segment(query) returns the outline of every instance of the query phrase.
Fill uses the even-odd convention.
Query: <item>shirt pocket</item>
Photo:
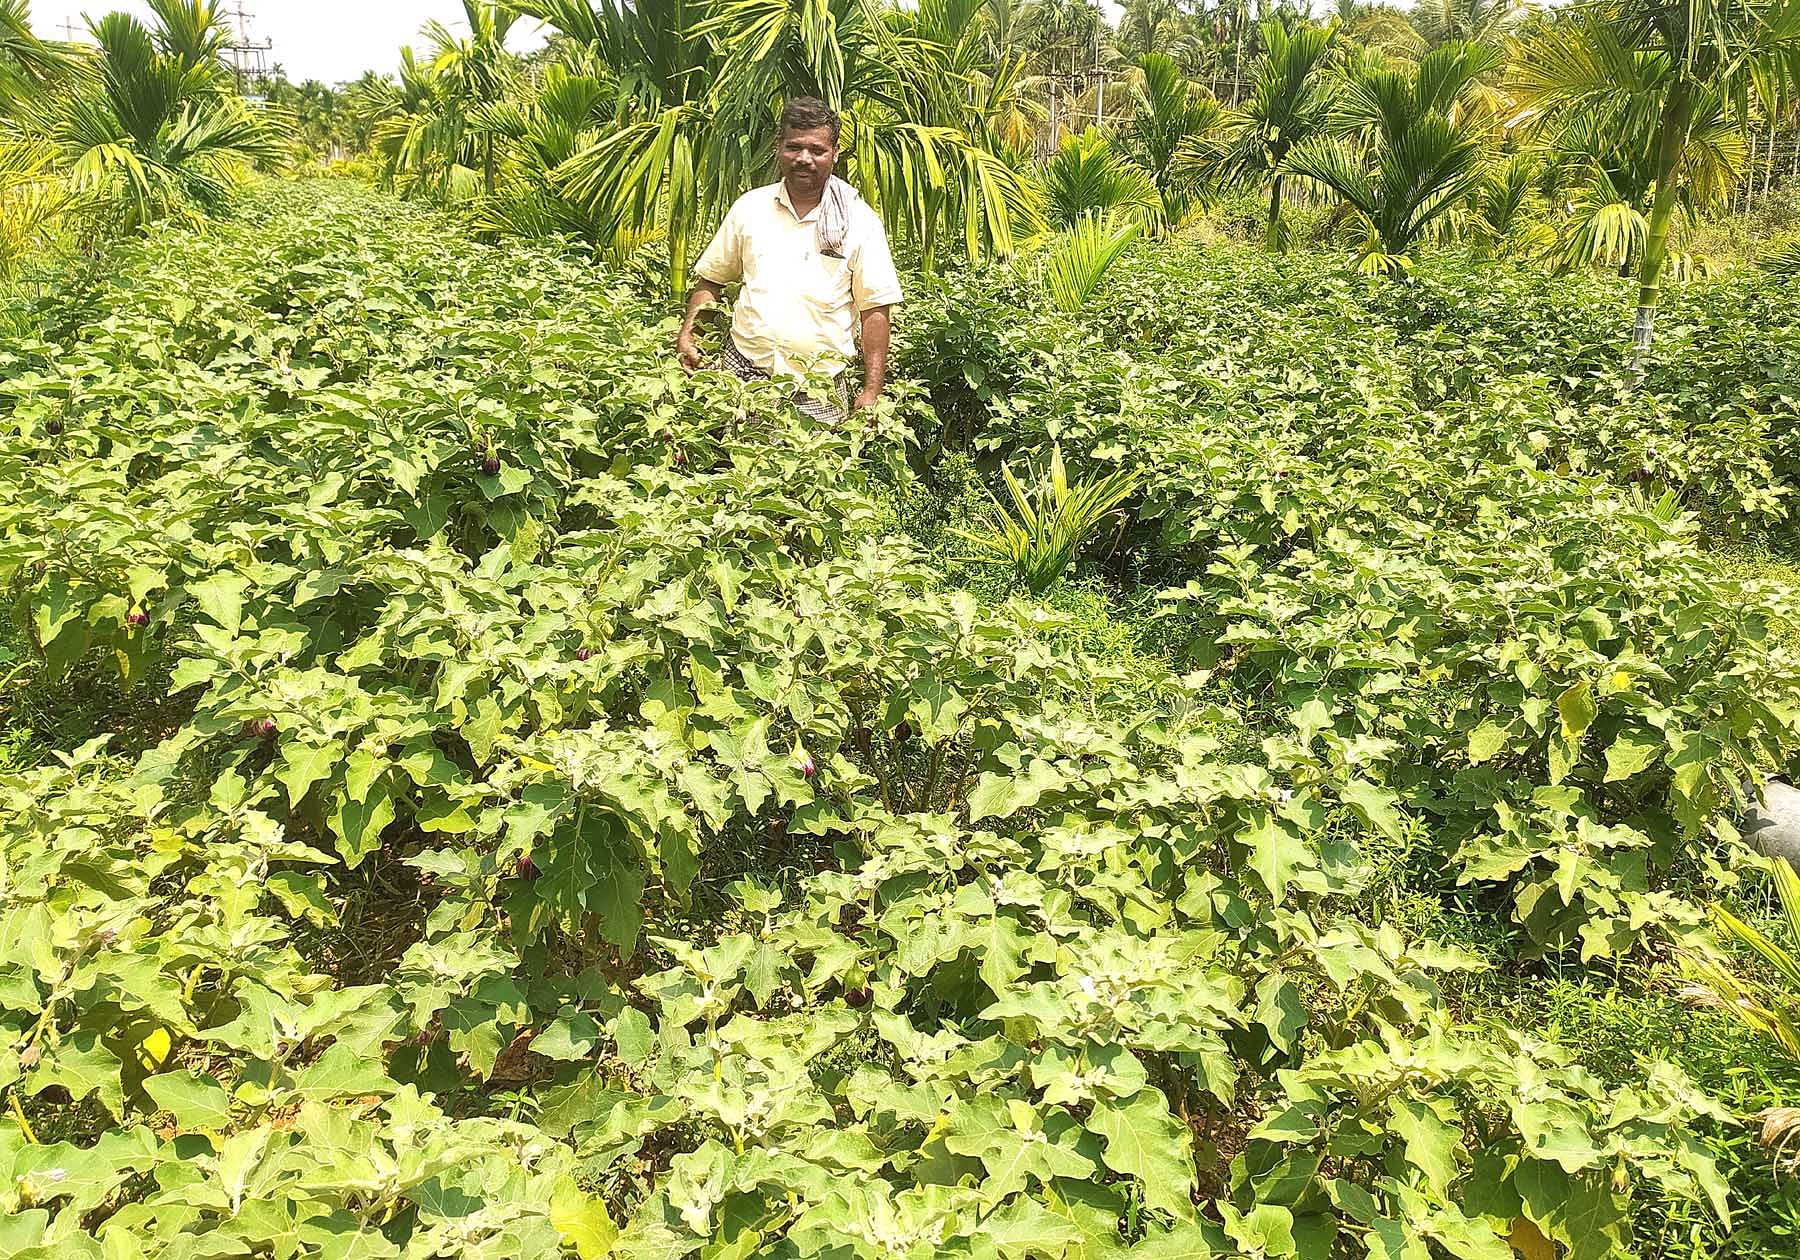
[[[833,257],[823,253],[815,253],[809,263],[808,296],[820,310],[835,311],[852,302],[851,265],[848,258]]]

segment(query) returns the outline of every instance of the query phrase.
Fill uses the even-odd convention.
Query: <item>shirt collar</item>
[[[775,186],[775,201],[799,222],[804,223],[814,220],[817,216],[820,207],[816,206],[804,216],[798,214],[786,190],[785,180],[779,180]]]

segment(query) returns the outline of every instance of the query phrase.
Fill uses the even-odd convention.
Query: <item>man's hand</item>
[[[684,318],[676,340],[677,358],[685,372],[691,374],[703,367],[703,357],[694,339],[694,328],[699,319],[714,313],[723,296],[723,285],[699,278],[690,293]]]
[[[880,389],[864,387],[853,397],[851,404],[851,411],[856,412],[871,408],[875,405],[880,396]]]
[[[677,357],[684,370],[691,375],[701,367],[703,361],[701,353],[695,344],[691,329],[684,327],[678,336],[676,343]]]

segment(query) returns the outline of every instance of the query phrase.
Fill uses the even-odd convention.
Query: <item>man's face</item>
[[[790,130],[784,133],[778,155],[784,179],[799,192],[821,192],[832,173],[837,157],[837,146],[828,126],[804,130]]]

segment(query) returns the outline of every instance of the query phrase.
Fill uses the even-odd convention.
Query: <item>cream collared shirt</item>
[[[803,376],[810,369],[837,375],[856,357],[857,316],[868,309],[899,303],[902,293],[883,226],[874,210],[858,198],[853,201],[841,259],[821,255],[817,238],[817,208],[803,216],[797,215],[782,182],[745,193],[733,205],[694,269],[696,276],[720,285],[742,282],[733,313],[732,339],[747,359],[775,375]]]

